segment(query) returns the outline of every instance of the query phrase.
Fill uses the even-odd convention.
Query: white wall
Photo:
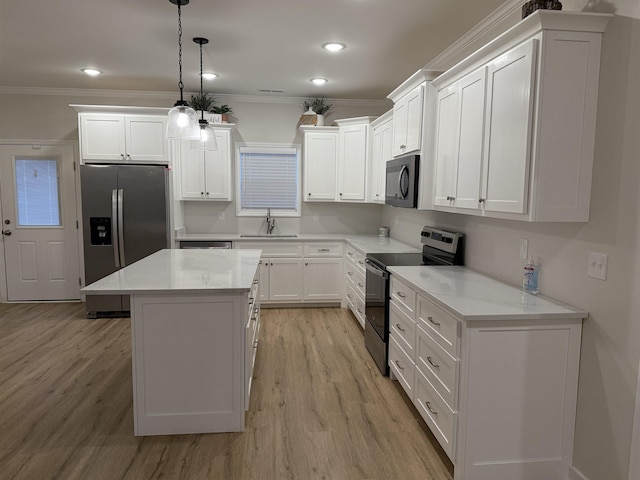
[[[470,267],[514,284],[521,284],[523,261],[519,259],[519,238],[529,239],[529,250],[540,263],[540,288],[543,293],[589,311],[590,317],[584,322],[574,452],[575,475],[592,480],[627,480],[628,476],[640,353],[640,220],[638,210],[640,203],[640,62],[640,20],[617,15],[610,22],[604,35],[590,219],[587,224],[531,224],[433,212],[420,212],[384,207],[383,223],[390,225],[392,237],[418,246],[420,226],[429,224],[446,227],[467,233],[466,263]],[[607,281],[586,277],[587,258],[590,251],[609,254]],[[638,14],[638,2],[634,0],[633,8],[627,10]],[[612,3],[599,2],[601,7],[610,8]],[[631,7],[630,2],[623,2],[625,7]]]

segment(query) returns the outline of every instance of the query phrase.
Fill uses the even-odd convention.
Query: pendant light
[[[217,142],[214,130],[204,117],[205,113],[202,109],[201,117],[198,121],[199,127],[199,139],[195,140],[191,140],[190,145],[191,150],[204,151],[214,151],[218,149]],[[203,46],[209,42],[207,38],[200,37],[193,38],[194,43],[198,44],[200,49],[200,97],[203,97],[203,55],[202,50]]]
[[[199,131],[196,113],[194,109],[190,107],[183,97],[183,91],[184,85],[182,81],[182,34],[181,11],[181,6],[189,4],[189,0],[168,0],[173,4],[178,5],[178,35],[179,57],[179,80],[180,98],[169,112],[168,116],[167,131],[167,138],[172,139],[186,139],[199,138]]]

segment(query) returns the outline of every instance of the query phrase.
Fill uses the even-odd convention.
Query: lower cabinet
[[[360,324],[363,329],[365,326],[365,306],[366,284],[366,272],[364,260],[364,254],[358,251],[349,245],[346,245],[344,271],[345,301],[346,307],[350,309]]]
[[[245,410],[249,410],[249,401],[252,383],[253,373],[258,345],[258,337],[260,329],[260,303],[259,299],[260,293],[259,285],[260,271],[254,281],[248,297],[248,314],[246,318],[245,335],[245,383]]]
[[[311,302],[330,303],[337,303],[341,301],[343,296],[342,280],[344,242],[279,242],[275,241],[261,242],[235,242],[235,249],[262,249],[262,256],[260,266],[260,302],[267,304],[278,304]]]
[[[425,295],[393,274],[391,278],[389,364],[392,379],[398,381],[454,465],[454,480],[510,480],[518,478],[532,478],[550,480],[564,480],[568,477],[572,459],[582,319],[578,318],[554,317],[554,313],[531,320],[531,316],[521,318],[493,318],[482,320],[464,320],[438,306]]]

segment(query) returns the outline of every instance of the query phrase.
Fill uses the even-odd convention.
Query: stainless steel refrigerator
[[[169,248],[170,241],[169,222],[169,180],[167,167],[152,165],[81,165],[81,185],[85,278],[86,285],[96,281],[163,248]],[[117,295],[86,295],[87,318],[102,316],[126,316],[130,310],[129,296]]]

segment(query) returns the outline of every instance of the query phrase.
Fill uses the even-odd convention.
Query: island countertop
[[[106,295],[119,294],[188,294],[211,293],[236,293],[250,290],[259,265],[261,250],[238,250],[192,249],[188,250],[164,249],[144,258],[81,289],[81,293]]]

